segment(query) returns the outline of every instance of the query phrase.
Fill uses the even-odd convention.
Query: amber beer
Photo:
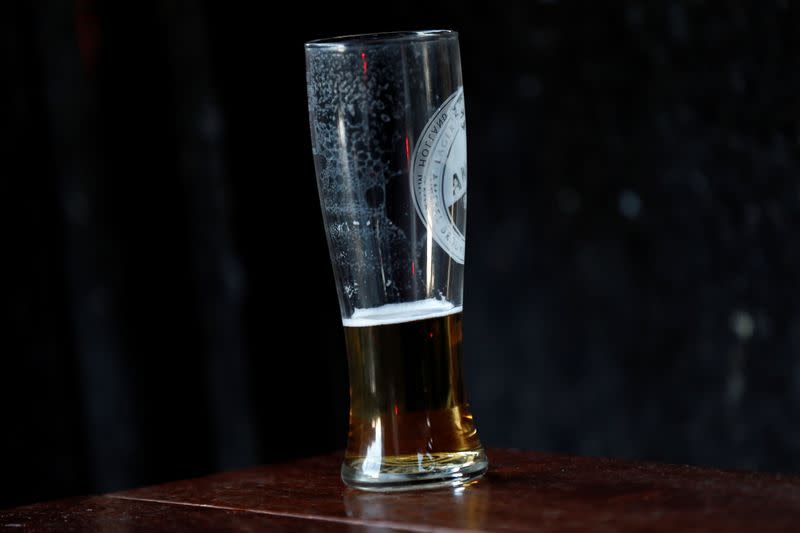
[[[351,468],[351,472],[402,473],[410,468],[424,476],[426,464],[435,465],[438,469],[447,464],[463,467],[483,459],[483,454],[465,393],[462,376],[462,307],[425,312],[426,302],[387,306],[375,313],[358,313],[344,325],[348,356],[351,402],[348,446],[344,470]]]

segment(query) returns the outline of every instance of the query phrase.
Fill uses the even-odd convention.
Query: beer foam
[[[345,327],[361,327],[394,324],[445,316],[463,311],[463,306],[456,306],[448,301],[431,298],[429,299],[409,302],[390,304],[372,308],[356,308],[350,318],[343,318],[342,322]]]

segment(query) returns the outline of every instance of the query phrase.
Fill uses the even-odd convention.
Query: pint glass
[[[486,472],[487,464],[465,393],[462,375],[462,325],[467,173],[465,112],[457,32],[423,31],[350,36],[314,41],[305,44],[311,136],[320,201],[337,288],[348,355],[350,390],[349,436],[342,472],[343,482],[363,490],[388,490],[461,484]]]

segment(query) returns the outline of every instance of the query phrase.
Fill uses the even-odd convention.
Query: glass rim
[[[455,38],[459,37],[457,31],[446,29],[434,29],[430,30],[408,31],[395,31],[346,35],[311,40],[305,43],[305,48],[321,48],[344,49],[348,47],[357,46],[361,47],[366,46],[383,45],[391,43],[420,42]]]

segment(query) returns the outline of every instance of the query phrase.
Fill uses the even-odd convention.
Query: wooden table
[[[491,468],[485,479],[463,489],[384,494],[360,492],[343,487],[338,474],[340,455],[311,458],[285,464],[260,467],[99,496],[82,497],[0,511],[0,532],[25,530],[86,531],[135,531],[254,530],[411,531],[417,532],[479,530],[512,531],[599,531],[644,530],[683,531],[689,529],[736,531],[800,531],[800,481],[799,477],[727,471],[496,449],[490,451]]]

